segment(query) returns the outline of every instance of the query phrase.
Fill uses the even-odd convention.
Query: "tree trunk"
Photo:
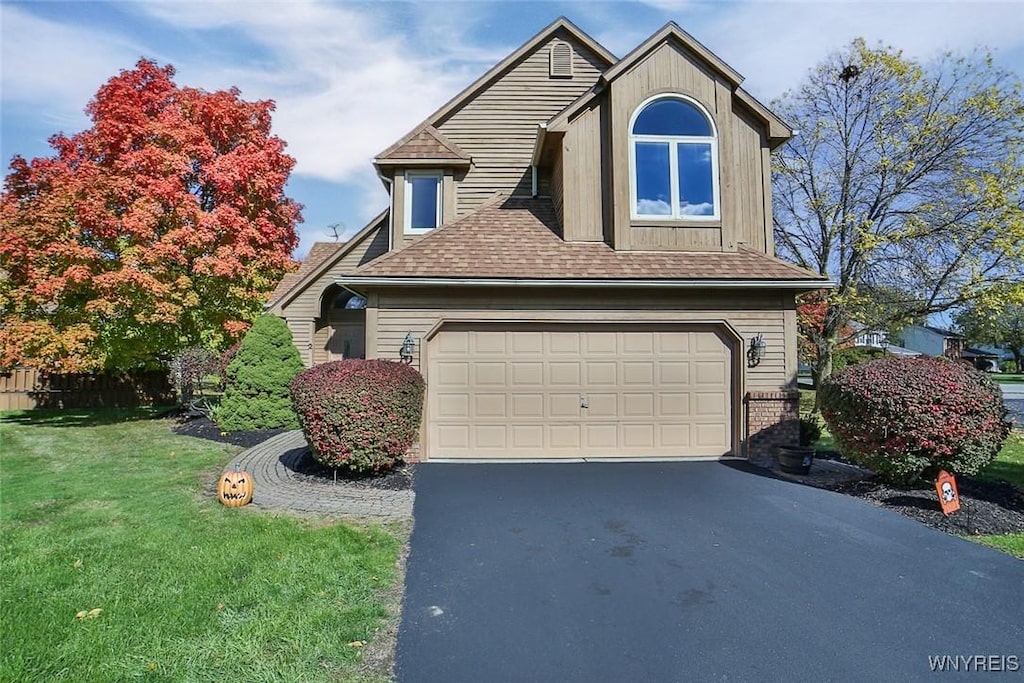
[[[812,368],[812,378],[814,382],[815,394],[815,398],[813,408],[813,414],[816,415],[820,413],[819,397],[818,390],[822,383],[831,376],[833,368],[833,359],[835,347],[835,339],[829,339],[823,344],[819,345],[818,359],[814,364]]]

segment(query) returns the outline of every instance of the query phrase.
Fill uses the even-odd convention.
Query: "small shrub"
[[[392,468],[401,461],[417,435],[422,415],[424,381],[419,372],[407,365],[391,361],[350,359],[317,365],[300,373],[291,384],[291,394],[294,408],[315,458],[326,467],[347,469],[356,472],[381,472]]]
[[[821,412],[839,450],[847,457],[873,470],[890,483],[905,485],[933,479],[939,470],[944,469],[956,475],[973,475],[996,456],[1010,429],[1000,390],[988,376],[964,364],[942,359],[890,357],[848,367],[832,375],[819,389]]]
[[[886,351],[880,348],[860,346],[839,349],[834,353],[833,360],[833,371],[838,371],[850,366],[877,359],[886,357],[888,355]]]
[[[255,320],[252,327],[242,341],[234,358],[227,366],[224,394],[215,414],[219,426],[226,431],[234,431],[298,427],[298,422],[292,409],[288,385],[302,369],[303,365],[288,328],[282,319],[272,315],[263,315]]]
[[[817,418],[813,415],[802,415],[799,420],[800,433],[799,438],[801,446],[810,446],[817,442],[822,437],[822,428]]]

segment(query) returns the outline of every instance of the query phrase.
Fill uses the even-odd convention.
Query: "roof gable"
[[[376,216],[352,238],[343,243],[325,242],[314,243],[298,270],[286,275],[278,285],[265,306],[267,312],[280,312],[286,305],[336,264],[384,224],[386,230],[386,221],[389,211],[385,210]]]
[[[794,130],[777,115],[740,86],[745,78],[704,45],[673,22],[669,22],[657,32],[604,72],[598,84],[547,122],[546,127],[549,131],[556,132],[563,130],[573,116],[587,106],[613,81],[653,54],[661,45],[669,43],[691,55],[713,72],[723,78],[732,86],[734,96],[738,102],[768,126],[768,136],[773,148],[793,136]]]
[[[563,16],[558,18],[497,64],[429,116],[400,141],[377,156],[380,158],[391,152],[408,138],[414,136],[424,128],[438,125],[442,121],[503,75],[523,58],[546,43],[561,32],[566,34],[586,47],[608,66],[615,64],[617,58],[603,46]]]
[[[461,147],[431,125],[423,124],[377,155],[376,163],[384,163],[395,161],[418,160],[438,160],[471,162],[471,158]]]

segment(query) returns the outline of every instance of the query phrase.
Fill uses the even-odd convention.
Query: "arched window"
[[[687,220],[719,218],[718,157],[717,136],[712,119],[700,104],[679,95],[656,96],[640,105],[633,116],[630,129],[630,146],[632,217],[640,219],[664,219]]]
[[[341,290],[334,299],[333,304],[333,309],[352,310],[356,310],[365,309],[367,303],[365,299],[346,290]]]

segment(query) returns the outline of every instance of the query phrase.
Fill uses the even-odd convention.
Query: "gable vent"
[[[551,47],[550,52],[550,77],[555,78],[572,78],[573,74],[573,52],[571,46],[567,43],[559,41],[554,43]]]

